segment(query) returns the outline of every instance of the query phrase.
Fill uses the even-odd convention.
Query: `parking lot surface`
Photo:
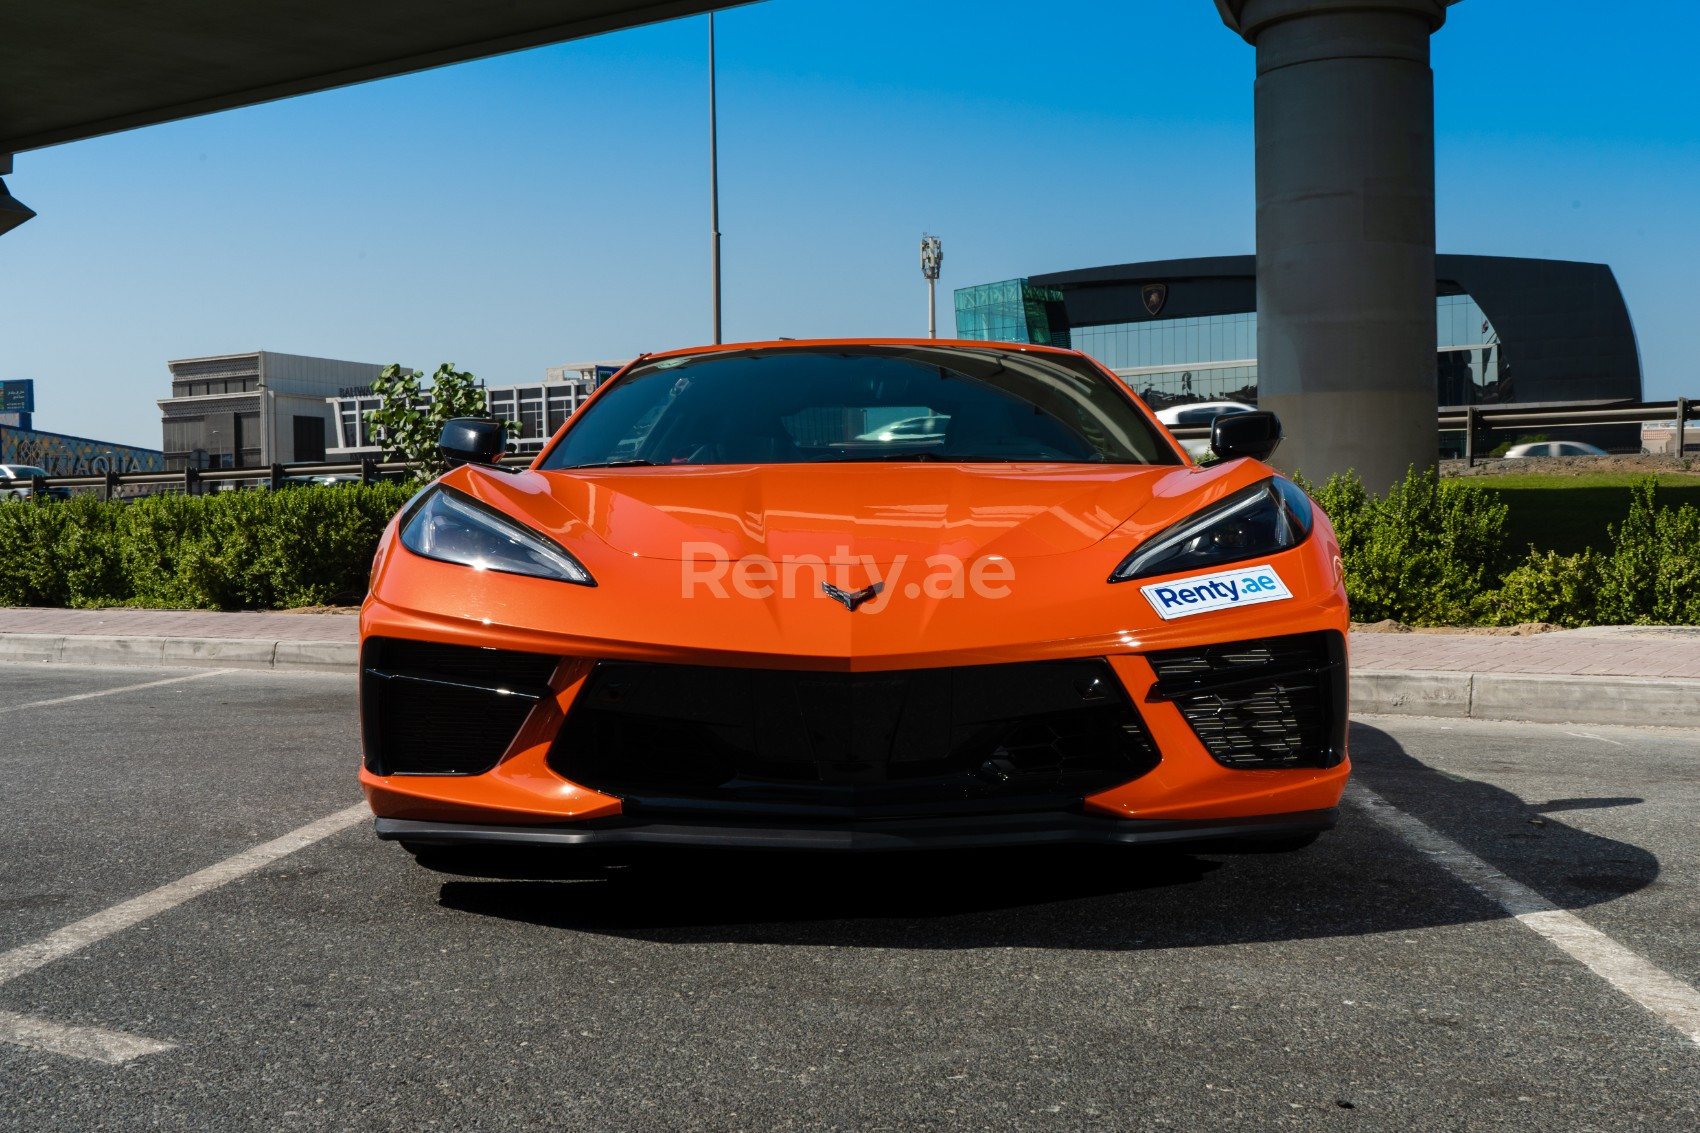
[[[1371,717],[1354,723],[1352,748],[1361,787],[1335,831],[1299,854],[1238,856],[1055,850],[845,859],[700,852],[554,861],[545,868],[430,872],[344,811],[359,801],[353,680],[341,675],[0,665],[0,1035],[0,1129],[414,1130],[423,1129],[1700,1129],[1700,1043],[1684,1033],[1682,990],[1700,985],[1700,857],[1694,839],[1700,736],[1692,732]],[[1466,883],[1469,861],[1576,917],[1591,947],[1543,912],[1515,919],[1502,899]]]

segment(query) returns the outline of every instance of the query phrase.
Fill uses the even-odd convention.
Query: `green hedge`
[[[393,483],[369,486],[299,487],[277,492],[247,491],[201,496],[154,496],[132,502],[104,502],[88,497],[41,505],[15,501],[0,504],[0,605],[71,606],[136,605],[154,607],[231,609],[274,608],[357,602],[365,592],[371,560],[384,527],[409,496],[409,490]]]
[[[359,601],[381,530],[410,495],[402,485],[381,484],[369,487],[301,487],[278,492],[248,491],[196,497],[160,495],[129,503],[105,503],[86,497],[42,505],[14,501],[0,504],[0,605],[93,606],[122,604],[182,608],[280,608]],[[1414,625],[1511,624],[1540,621],[1570,626],[1625,623],[1700,625],[1700,508],[1660,506],[1652,477],[1635,484],[1623,523],[1612,525],[1610,549],[1567,555],[1506,546],[1506,507],[1492,493],[1465,479],[1441,479],[1430,471],[1411,474],[1384,497],[1371,496],[1354,474],[1335,476],[1322,486],[1304,485],[1331,519],[1340,538],[1353,617],[1361,621],[1392,619]]]
[[[1305,485],[1339,533],[1353,618],[1360,621],[1391,619],[1413,625],[1509,625],[1538,621],[1570,626],[1601,624],[1700,624],[1700,508],[1660,506],[1655,477],[1636,482],[1623,522],[1611,525],[1609,551],[1588,550],[1567,556],[1525,546],[1519,559],[1505,538],[1506,507],[1492,492],[1462,479],[1442,480],[1432,471],[1410,474],[1384,498],[1370,497],[1354,474],[1337,475],[1321,486]]]

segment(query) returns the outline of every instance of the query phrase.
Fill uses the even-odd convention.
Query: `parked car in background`
[[[38,466],[15,464],[0,464],[0,500],[11,499],[27,500],[32,498],[34,494],[32,479],[36,477],[48,477],[50,473]],[[61,487],[50,487],[45,490],[45,498],[62,500],[70,497],[69,489]]]
[[[1505,454],[1506,459],[1519,458],[1583,456],[1599,456],[1610,455],[1603,448],[1583,442],[1575,441],[1546,441],[1520,444],[1512,446]]]
[[[1209,426],[1217,416],[1228,415],[1255,411],[1255,406],[1235,401],[1211,401],[1182,404],[1169,407],[1157,412],[1156,418],[1167,427],[1186,426]],[[1204,461],[1211,455],[1208,437],[1181,441],[1182,446],[1194,460]]]
[[[860,441],[886,443],[943,442],[951,418],[939,415],[926,415],[897,420],[879,428],[859,435],[854,439]]]

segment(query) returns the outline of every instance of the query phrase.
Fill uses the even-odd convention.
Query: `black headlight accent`
[[[1107,580],[1112,583],[1220,566],[1257,558],[1296,547],[1308,537],[1313,526],[1312,503],[1304,491],[1285,477],[1273,476],[1242,489],[1154,534],[1123,559]]]
[[[450,486],[437,484],[419,493],[405,508],[399,526],[399,543],[421,557],[476,569],[541,578],[590,587],[596,586],[595,580],[575,556],[550,537],[510,515]],[[433,522],[443,525],[433,530]]]

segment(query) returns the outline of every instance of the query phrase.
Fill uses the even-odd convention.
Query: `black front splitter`
[[[1079,814],[1051,813],[848,821],[837,824],[729,821],[722,819],[657,820],[625,816],[559,825],[478,825],[376,818],[377,837],[425,847],[524,846],[557,847],[643,845],[707,846],[750,849],[857,852],[1064,844],[1146,844],[1278,840],[1329,829],[1336,825],[1336,808],[1264,816],[1203,820],[1153,820],[1121,819]]]

